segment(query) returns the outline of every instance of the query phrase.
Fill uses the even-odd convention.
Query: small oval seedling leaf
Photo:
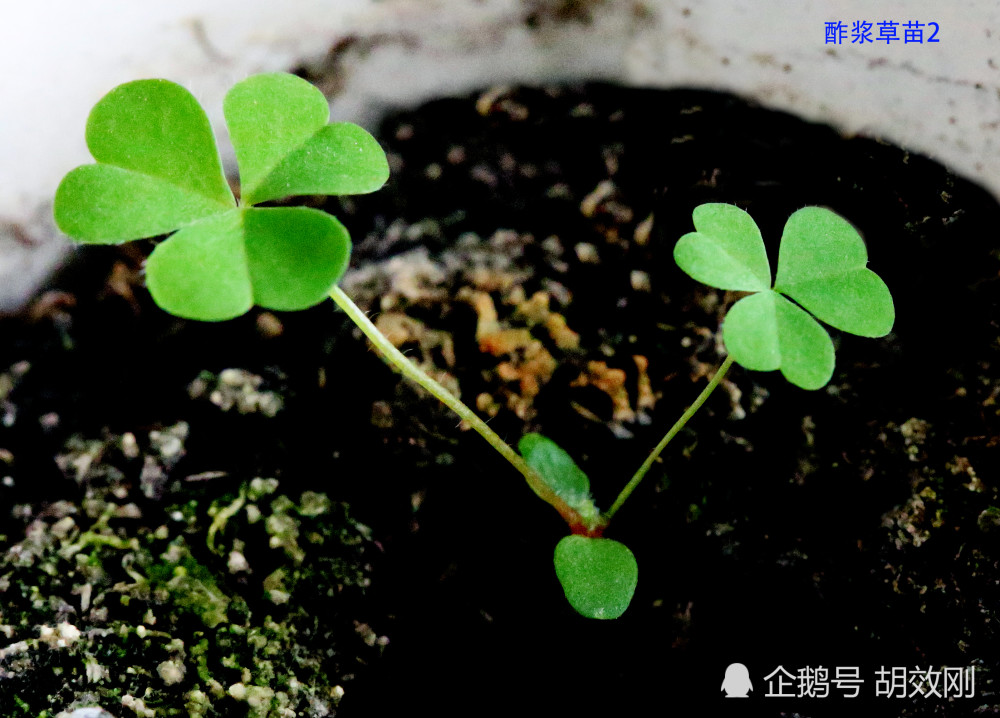
[[[118,243],[172,231],[197,220],[235,208],[235,201],[226,181],[208,118],[194,97],[180,85],[164,80],[141,80],[120,85],[103,97],[91,111],[86,128],[87,145],[98,164],[81,166],[68,174],[57,189],[54,206],[55,221],[61,230],[77,240],[98,243]]]
[[[771,288],[771,277],[765,247],[758,227],[747,213],[735,206],[721,203],[709,203],[698,206],[692,214],[696,231],[682,236],[675,246],[674,257],[678,266],[694,279],[710,286],[726,290],[759,291]]]
[[[638,567],[634,556],[625,545],[610,539],[571,535],[563,538],[557,545],[554,555],[555,570],[570,605],[584,617],[599,619],[614,619],[622,615],[629,605],[637,584]]]
[[[237,84],[226,94],[224,112],[241,174],[242,203],[251,205],[288,196],[309,194],[336,195],[368,193],[379,189],[390,175],[385,154],[374,138],[362,128],[349,123],[329,123],[329,105],[322,93],[307,81],[290,74],[274,73],[253,76]]]
[[[823,387],[832,377],[835,361],[834,348],[829,334],[807,312],[771,289],[739,299],[729,311],[723,323],[723,338],[727,349],[736,361],[748,369],[763,371],[780,370],[787,380],[803,389],[814,390]]]
[[[867,251],[862,237],[848,221],[831,211],[821,207],[807,207],[794,212],[785,225],[780,246],[775,290],[789,296],[821,320],[841,330],[866,337],[880,337],[888,333],[894,324],[894,306],[887,286],[876,274],[867,268]]]
[[[205,321],[225,320],[244,314],[254,304],[273,310],[294,310],[307,308],[321,302],[346,269],[350,252],[350,241],[346,229],[333,217],[319,210],[298,207],[240,209],[197,223],[178,232],[157,246],[147,260],[147,286],[158,305],[176,316]]]
[[[530,433],[523,436],[518,443],[518,450],[527,462],[555,492],[573,508],[589,515],[595,513],[590,493],[589,479],[568,454],[553,441],[538,433]]]

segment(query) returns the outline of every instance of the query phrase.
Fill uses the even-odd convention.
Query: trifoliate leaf
[[[227,96],[225,110],[245,184],[240,208],[229,189],[206,115],[192,95],[179,85],[163,80],[145,80],[120,85],[101,99],[91,113],[87,127],[87,143],[97,163],[76,168],[65,177],[56,194],[54,214],[60,229],[79,241],[113,243],[176,232],[157,246],[147,262],[148,286],[158,305],[180,317],[220,321],[238,316],[255,304],[276,311],[302,309],[321,302],[346,269],[350,251],[348,232],[335,218],[317,210],[302,208],[254,208],[252,204],[293,194],[347,194],[373,191],[383,184],[389,174],[385,155],[375,140],[361,128],[345,123],[328,125],[329,107],[319,90],[291,74],[257,75],[237,84]]]
[[[805,389],[818,389],[831,379],[834,366],[834,351],[831,339],[816,318],[846,332],[872,337],[882,336],[890,331],[894,321],[894,308],[888,288],[881,279],[867,268],[867,252],[862,238],[850,223],[826,208],[808,207],[793,213],[786,224],[779,249],[777,279],[772,290],[766,253],[758,228],[748,214],[733,206],[715,203],[698,206],[692,214],[697,231],[680,237],[673,254],[678,265],[696,280],[721,289],[757,292],[736,302],[724,320],[724,342],[734,360],[747,368],[765,371],[780,369],[788,380]]]

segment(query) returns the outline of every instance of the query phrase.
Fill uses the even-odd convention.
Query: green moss
[[[219,483],[220,492],[191,496],[181,481],[165,493],[163,505],[139,510],[145,503],[131,496],[139,482],[131,482],[119,437],[100,442],[73,440],[58,461],[85,492],[81,502],[55,501],[44,507],[21,507],[24,527],[2,533],[25,538],[0,544],[0,705],[5,715],[39,716],[87,705],[104,705],[122,715],[210,718],[242,715],[266,718],[331,710],[342,693],[343,674],[377,652],[355,631],[356,615],[332,613],[323,602],[338,594],[337,606],[350,610],[368,582],[365,554],[370,545],[367,529],[353,521],[345,508],[318,492],[284,495],[274,479],[255,479],[236,487]],[[167,466],[156,441],[149,441],[146,459]],[[184,436],[168,428],[157,435]],[[172,457],[184,450],[171,444]]]

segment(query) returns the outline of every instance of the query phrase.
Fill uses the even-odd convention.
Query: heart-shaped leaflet
[[[787,221],[782,234],[774,290],[790,297],[819,319],[843,331],[866,337],[882,337],[890,331],[894,322],[894,307],[888,287],[876,274],[867,268],[867,250],[861,236],[848,221],[831,211],[821,207],[806,207],[794,212]]]
[[[349,123],[329,123],[329,103],[318,89],[298,76],[282,73],[255,75],[237,84],[228,92],[224,101],[224,112],[240,170],[242,203],[249,205],[293,195],[341,195],[369,193],[379,189],[388,179],[388,165],[383,151],[371,135],[356,125]]]
[[[196,100],[184,87],[165,80],[141,80],[119,85],[101,99],[89,113],[86,130],[86,143],[97,164],[81,165],[66,175],[56,191],[53,214],[59,229],[80,242],[112,244],[168,233],[205,217],[234,209],[236,204],[225,177],[207,116]]]
[[[721,203],[710,203],[697,206],[693,212],[693,221],[697,231],[686,234],[679,239],[674,249],[675,262],[691,277],[709,286],[732,291],[758,291],[769,289],[771,285],[771,274],[765,247],[758,227],[748,213],[732,205]]]
[[[737,362],[749,369],[760,371],[780,370],[787,380],[799,387],[810,390],[821,388],[831,379],[835,363],[835,354],[832,341],[828,333],[804,310],[773,290],[768,289],[739,300],[730,309],[723,323],[723,338],[727,349]]]

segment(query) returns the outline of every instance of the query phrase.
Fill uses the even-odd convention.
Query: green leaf
[[[586,515],[596,515],[596,510],[593,505],[588,477],[575,463],[568,453],[551,440],[541,434],[530,433],[523,436],[518,443],[518,450],[527,462],[555,492],[571,506]]]
[[[678,266],[693,278],[707,285],[726,290],[755,291],[769,289],[771,285],[770,270],[763,241],[758,227],[747,213],[731,204],[709,203],[698,206],[692,214],[696,231],[682,236],[675,246],[674,257]]]
[[[347,268],[350,252],[350,241],[346,229],[332,216],[315,209],[296,207],[284,208],[250,208],[234,210],[183,229],[157,246],[147,260],[147,285],[156,303],[170,313],[186,318],[210,321],[230,319],[245,313],[254,304],[273,310],[294,310],[307,308],[322,301]]]
[[[334,195],[367,193],[379,189],[388,178],[389,172],[385,154],[372,136],[358,126],[348,123],[329,124],[329,105],[322,93],[307,81],[290,74],[276,73],[252,76],[234,86],[225,97],[224,112],[241,173],[242,203],[251,205],[287,196],[311,194]]]
[[[167,233],[205,217],[227,211],[227,208],[160,178],[143,175],[113,166],[92,164],[78,167],[67,174],[57,188],[54,204],[54,217],[60,230],[78,241],[99,244],[113,244]]]
[[[68,174],[57,189],[54,207],[55,220],[61,231],[82,242],[115,243],[162,234],[236,206],[226,181],[208,119],[194,97],[180,85],[164,80],[141,80],[117,86],[95,105],[88,119],[86,132],[87,144],[98,164],[81,166]]]
[[[813,390],[823,387],[832,377],[835,361],[833,344],[827,332],[808,313],[773,290],[767,290],[740,299],[728,312],[723,325],[723,337],[728,351],[738,363],[749,369],[763,371],[780,370],[790,382],[804,389]]]
[[[834,212],[820,207],[806,207],[792,214],[785,226],[780,247],[775,290],[789,296],[821,320],[843,331],[869,337],[883,336],[890,331],[894,322],[894,308],[891,296],[884,282],[866,266],[868,258],[864,241],[852,225]]]
[[[97,103],[87,123],[87,143],[97,163],[79,167],[67,174],[57,190],[54,211],[58,226],[77,241],[115,243],[177,231],[155,248],[147,263],[147,285],[160,307],[181,317],[211,321],[229,319],[246,312],[254,304],[274,310],[301,310],[322,301],[347,268],[351,244],[346,229],[334,218],[317,210],[302,208],[253,208],[248,205],[286,195],[308,193],[338,194],[366,192],[379,188],[389,175],[385,154],[368,132],[347,123],[327,125],[330,110],[320,91],[291,74],[254,76],[236,85],[226,98],[226,112],[240,164],[251,186],[244,186],[243,207],[238,207],[226,181],[207,117],[192,95],[180,86],[164,80],[144,80],[118,86]]]
[[[351,246],[348,232],[336,218],[319,210],[301,207],[247,209],[245,223],[247,255],[255,304],[270,309],[286,311],[305,309],[323,301],[348,268]]]
[[[577,612],[586,617],[600,619],[614,619],[622,615],[629,606],[637,584],[638,569],[634,555],[625,545],[610,539],[571,535],[563,538],[557,545],[554,555],[555,570],[569,603]]]
[[[889,290],[879,277],[867,269],[867,252],[862,238],[848,221],[828,209],[809,206],[792,214],[785,226],[779,251],[777,281],[770,290],[766,254],[759,232],[749,215],[730,204],[705,204],[696,208],[693,215],[696,231],[683,236],[673,250],[678,265],[694,278],[717,288],[758,292],[735,303],[724,320],[724,341],[733,359],[746,368],[766,371],[780,369],[788,380],[805,389],[819,389],[831,379],[834,366],[834,351],[831,338],[813,316],[843,331],[871,337],[883,336],[890,331],[894,321],[894,309]]]
[[[170,313],[184,318],[211,321],[228,319],[241,315],[251,308],[253,301],[243,243],[242,210],[232,210],[225,214],[203,221],[177,232],[154,249],[146,262],[147,288],[158,305]]]

